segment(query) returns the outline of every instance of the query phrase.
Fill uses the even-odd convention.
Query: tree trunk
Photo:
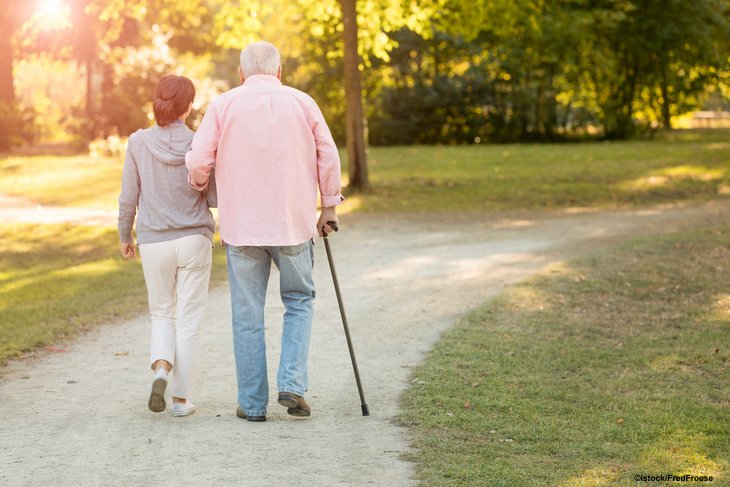
[[[661,88],[662,101],[661,105],[662,125],[665,130],[672,130],[671,119],[671,104],[669,91],[667,79],[667,71],[666,67],[662,68],[661,84]]]
[[[86,86],[85,111],[87,117],[91,122],[95,114],[95,100],[93,76],[94,76],[93,61],[88,58],[84,61],[85,71],[85,82]]]
[[[633,104],[636,94],[636,87],[638,79],[638,69],[632,65],[623,70],[623,75],[615,90],[609,88],[608,93],[610,93],[604,113],[606,117],[606,121],[604,123],[605,135],[607,139],[621,140],[626,139],[633,133],[635,129],[633,117]]]
[[[4,103],[9,105],[13,105],[15,101],[15,95],[13,81],[13,55],[12,36],[14,32],[15,23],[8,8],[3,8],[4,12],[0,12],[0,103]]]
[[[536,91],[535,107],[534,114],[535,117],[534,128],[535,135],[543,139],[546,134],[545,107],[545,92],[544,81],[538,80]]]
[[[367,190],[369,186],[367,165],[365,149],[364,120],[359,66],[356,6],[356,0],[340,0],[343,15],[344,55],[344,74],[346,105],[346,132],[348,157],[349,189],[357,191]]]

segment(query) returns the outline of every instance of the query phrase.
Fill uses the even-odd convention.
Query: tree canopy
[[[59,131],[82,140],[116,134],[124,135],[149,122],[149,103],[155,82],[168,71],[187,75],[195,80],[200,96],[195,108],[201,112],[210,98],[237,83],[238,50],[251,41],[262,38],[277,44],[283,56],[284,82],[310,93],[319,102],[338,142],[344,142],[346,131],[344,4],[353,4],[357,15],[357,55],[354,59],[360,79],[364,144],[464,143],[495,141],[560,140],[588,136],[623,138],[656,127],[671,128],[677,117],[701,107],[709,94],[727,98],[730,64],[730,0],[476,0],[363,0],[344,2],[337,0],[31,0],[9,3],[0,13],[0,124],[6,133],[29,128],[17,120],[29,120],[35,111],[35,131],[49,138],[60,137]],[[42,93],[29,87],[33,80],[26,72],[58,66],[63,63],[81,95]],[[43,123],[56,128],[37,131]],[[0,146],[12,143],[0,138]]]

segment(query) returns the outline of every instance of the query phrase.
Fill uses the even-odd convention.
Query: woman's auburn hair
[[[156,121],[159,126],[164,127],[178,119],[187,111],[190,104],[194,99],[195,95],[195,89],[191,80],[183,76],[179,76],[170,74],[163,77],[156,86],[153,107],[154,116]]]

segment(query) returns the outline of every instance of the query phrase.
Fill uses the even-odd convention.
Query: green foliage
[[[445,1],[433,24],[435,29],[432,41],[399,34],[394,38],[403,41],[394,53],[380,101],[381,112],[388,115],[372,122],[374,140],[389,143],[409,143],[421,141],[425,132],[430,142],[465,142],[476,136],[491,141],[561,140],[600,131],[608,138],[626,138],[642,126],[671,126],[672,118],[700,107],[705,92],[723,82],[728,70],[730,11],[728,1],[706,0],[699,2],[670,1],[550,2],[465,2]],[[412,58],[395,55],[408,44]],[[406,113],[406,104],[413,107],[413,114]],[[401,131],[393,136],[394,127]]]
[[[597,8],[589,4],[577,6],[576,13],[583,20],[577,26],[580,40],[579,86],[584,105],[595,108],[607,138],[624,138],[634,131],[634,119],[640,116],[644,123],[658,121],[668,129],[671,124],[671,116],[700,107],[700,96],[718,80],[717,73],[728,70],[728,55],[730,44],[726,34],[730,26],[730,3],[722,0],[703,0],[695,2],[646,0],[638,1],[616,1]]]
[[[16,104],[11,104],[0,102],[0,151],[6,151],[20,145],[30,143],[34,140],[35,132],[35,127],[34,122],[35,114],[32,110],[19,108]]]
[[[358,30],[365,109],[372,144],[552,141],[600,136],[620,138],[658,127],[670,127],[675,118],[701,106],[708,91],[729,95],[730,0],[628,0],[541,2],[526,0],[426,0],[418,2],[394,0],[357,0]],[[91,137],[126,134],[147,123],[148,104],[155,81],[168,72],[189,73],[189,55],[209,65],[207,71],[196,71],[196,84],[215,87],[204,100],[226,88],[209,80],[212,75],[232,86],[238,83],[235,69],[240,48],[260,37],[275,43],[283,54],[283,82],[309,92],[321,106],[337,141],[344,142],[345,111],[341,9],[337,0],[256,1],[188,0],[68,0],[70,18],[49,29],[30,7],[15,6],[0,17],[0,24],[15,34],[15,55],[26,59],[41,53],[70,64],[84,80],[85,100],[72,107],[63,102],[64,128]],[[51,128],[42,131],[44,140],[59,124],[43,119]],[[195,108],[205,109],[205,100]]]
[[[338,0],[315,1],[311,0],[279,1],[222,2],[215,16],[215,28],[218,44],[225,48],[240,49],[250,42],[262,38],[274,43],[282,53],[284,82],[309,93],[320,105],[336,141],[343,145],[345,138],[345,102],[343,82],[343,64],[342,15]],[[377,94],[382,86],[383,69],[396,42],[388,33],[395,32],[405,26],[428,35],[429,16],[433,14],[435,6],[420,2],[396,2],[389,0],[359,0],[357,4],[359,51],[362,61],[362,75],[366,93]],[[379,116],[377,103],[369,103],[373,96],[367,96],[365,101],[368,118]]]
[[[403,29],[391,35],[397,46],[390,54],[390,59],[386,66],[389,80],[379,93],[376,108],[370,115],[370,142],[375,145],[394,145],[440,143],[472,143],[478,135],[484,135],[485,123],[490,123],[479,108],[490,89],[487,73],[478,66],[470,65],[463,72],[454,70],[453,66],[460,63],[465,66],[469,59],[477,59],[480,52],[459,38],[436,32],[432,38],[426,40],[411,30]]]

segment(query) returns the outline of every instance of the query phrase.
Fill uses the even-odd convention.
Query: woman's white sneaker
[[[152,384],[148,405],[149,409],[154,412],[162,412],[166,406],[164,395],[167,384],[167,374],[156,374]]]
[[[194,412],[196,408],[196,406],[189,402],[182,403],[180,402],[174,402],[171,409],[172,413],[172,416],[179,417],[186,416]]]

